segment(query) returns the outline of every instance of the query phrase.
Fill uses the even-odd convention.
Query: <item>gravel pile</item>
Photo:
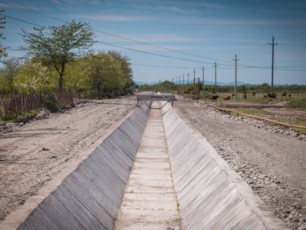
[[[227,148],[225,143],[224,148],[217,149],[217,151],[220,155],[249,185],[258,196],[267,204],[271,207],[274,213],[287,224],[290,229],[306,230],[306,207],[301,204],[295,200],[302,200],[304,196],[304,192],[300,190],[291,187],[283,183],[276,177],[264,173],[259,169],[257,165],[251,164],[245,161],[236,153]],[[298,140],[306,141],[306,135],[300,133],[286,127],[276,125],[272,126],[266,122],[250,118],[220,113],[221,116],[228,119],[232,119],[236,121],[245,123],[252,126],[272,133],[276,133],[294,137],[300,139]],[[218,113],[220,112],[210,111],[213,113]],[[276,192],[278,196],[273,196]],[[278,199],[279,196],[284,199]]]
[[[303,200],[303,191],[291,187],[285,184],[280,180],[276,177],[263,173],[256,165],[248,163],[241,158],[238,153],[232,151],[225,146],[222,148],[216,149],[222,158],[229,164],[231,168],[239,174],[249,185],[253,190],[270,208],[274,213],[276,215],[292,229],[297,229],[299,230],[306,229],[306,215],[302,214],[306,212],[306,208],[300,203],[296,200]],[[282,199],[278,198],[282,196]]]
[[[297,138],[300,140],[306,141],[306,135],[304,134],[302,134],[290,128],[285,127],[276,125],[271,125],[266,122],[250,118],[246,117],[237,116],[231,115],[222,115],[225,117],[246,123],[251,125],[259,129],[263,129],[269,132],[278,133],[289,136],[292,136]]]

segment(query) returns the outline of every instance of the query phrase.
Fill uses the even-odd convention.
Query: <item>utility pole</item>
[[[204,70],[205,70],[203,65],[202,70],[202,76],[203,80],[202,78],[203,82],[202,80],[203,84],[202,82],[203,90],[203,96],[204,94]]]
[[[193,98],[196,98],[197,93],[196,92],[196,88],[195,81],[196,77],[195,79],[196,72],[195,74],[195,68],[194,70],[194,75],[193,88]]]
[[[189,72],[187,75],[188,80],[187,81],[189,87]]]
[[[236,58],[238,57],[237,56],[235,53],[235,59],[232,60],[235,61],[235,98],[237,101],[237,62],[240,60]]]
[[[274,36],[272,36],[272,43],[267,43],[272,46],[272,65],[271,80],[271,96],[273,95],[273,91],[274,79],[274,46],[279,44],[277,43],[275,43],[274,40]]]
[[[214,65],[215,69],[215,89],[216,91],[217,81],[217,64],[216,61]]]

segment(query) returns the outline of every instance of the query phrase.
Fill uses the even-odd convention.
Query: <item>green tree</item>
[[[114,57],[110,55],[104,53],[100,53],[97,55],[90,55],[88,58],[88,70],[89,84],[97,93],[97,97],[102,97],[106,94],[110,96],[115,96],[117,90],[123,89],[126,84],[126,79],[124,76],[123,72],[119,63],[115,61]]]
[[[270,87],[268,83],[264,83],[260,86],[260,90],[265,93],[269,93]]]
[[[94,34],[91,27],[88,23],[84,23],[72,21],[71,23],[67,23],[63,25],[59,26],[50,26],[47,34],[43,28],[38,28],[34,27],[34,32],[30,33],[23,30],[22,37],[27,46],[25,48],[28,52],[29,56],[42,60],[42,64],[53,66],[58,74],[58,87],[60,91],[63,89],[63,83],[65,68],[67,64],[75,59],[80,51],[88,49],[94,42]]]
[[[86,61],[86,58],[80,58],[75,61],[67,65],[66,75],[65,88],[71,91],[79,92],[90,88],[88,82],[88,66],[90,63]]]
[[[108,54],[112,56],[115,60],[115,61],[119,63],[121,70],[123,73],[125,78],[125,82],[126,82],[125,88],[132,86],[134,83],[132,78],[133,78],[132,70],[130,65],[129,58],[125,56],[123,56],[118,52],[113,51],[109,51]]]
[[[247,92],[247,86],[246,85],[242,85],[238,87],[239,91],[245,93]]]
[[[6,83],[9,89],[9,92],[12,93],[14,92],[14,78],[17,72],[20,65],[20,62],[18,58],[10,58],[2,61],[4,65],[4,75],[6,79]]]
[[[24,92],[29,93],[35,91],[41,91],[47,88],[48,88],[49,83],[50,79],[50,72],[48,68],[48,67],[42,65],[41,62],[37,62],[29,61],[20,67],[18,72],[15,77],[16,80],[14,85],[19,92]]]

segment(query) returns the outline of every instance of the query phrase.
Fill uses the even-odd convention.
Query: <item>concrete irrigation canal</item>
[[[160,106],[158,102],[141,102],[138,108],[123,121],[91,154],[72,170],[70,174],[57,183],[51,193],[42,192],[36,196],[31,197],[24,206],[7,217],[0,225],[0,229],[125,229],[169,229],[193,229],[286,229],[282,222],[269,212],[261,201],[241,178],[218,156],[216,152],[203,136],[188,127],[169,104],[165,105],[162,109],[152,109]]]

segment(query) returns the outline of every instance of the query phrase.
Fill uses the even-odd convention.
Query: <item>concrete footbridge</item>
[[[0,229],[18,229],[22,230],[39,229],[120,229],[177,230],[184,229],[188,230],[211,229],[286,229],[285,225],[271,213],[238,174],[233,171],[201,134],[190,128],[179,116],[169,102],[173,102],[176,97],[147,97],[140,98],[138,107],[121,122],[114,131],[110,134],[78,164],[71,168],[69,173],[56,180],[49,186],[30,198],[22,207],[7,217],[0,225]]]

